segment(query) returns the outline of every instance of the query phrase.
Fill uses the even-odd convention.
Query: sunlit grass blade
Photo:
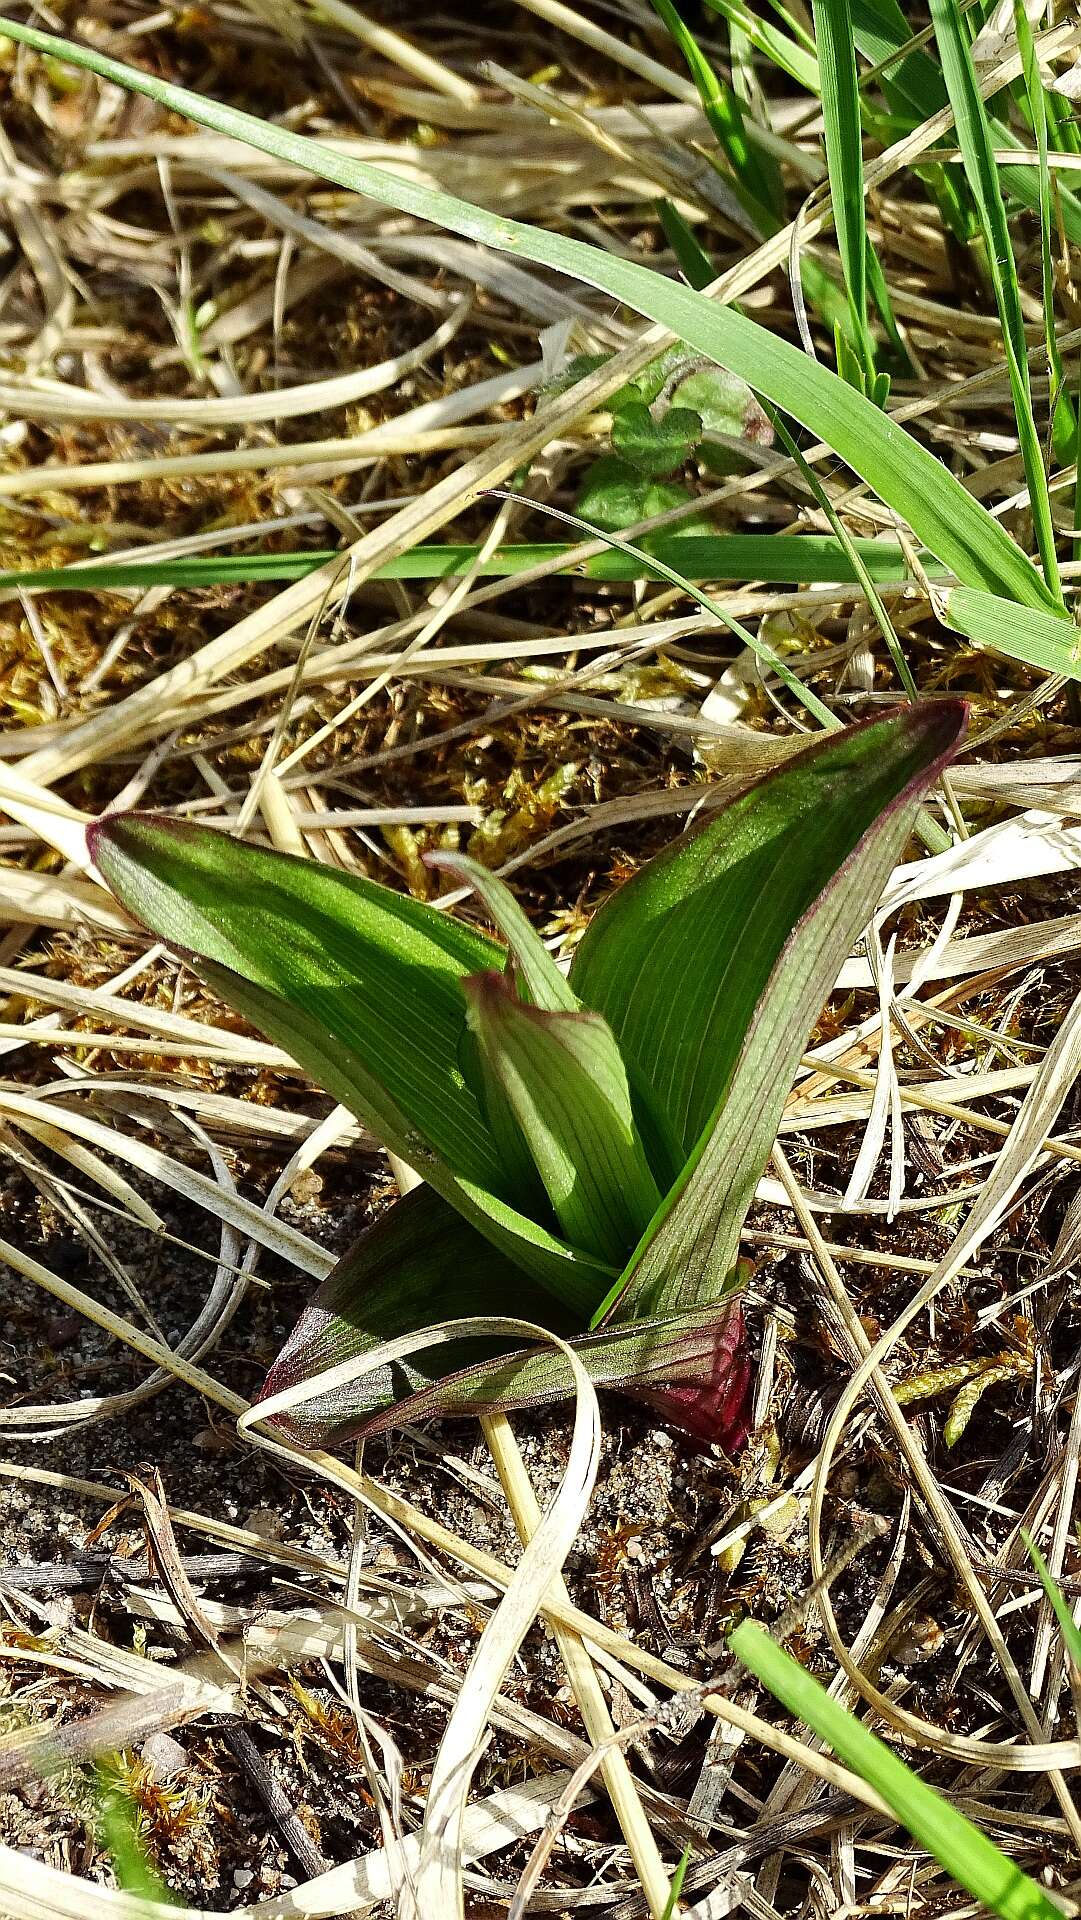
[[[949,589],[942,597],[943,613],[948,624],[978,645],[1025,663],[1045,674],[1055,674],[1076,682],[1081,676],[1081,632],[1068,616],[1010,604],[998,597],[967,588]]]
[[[851,0],[851,15],[854,44],[873,69],[882,69],[880,80],[891,106],[908,108],[915,124],[928,119],[945,104],[947,96],[941,72],[925,48],[911,45],[912,30],[896,0]]]
[[[94,1776],[101,1841],[112,1862],[118,1888],[139,1900],[177,1905],[176,1898],[151,1863],[140,1833],[136,1806],[121,1779],[118,1767],[99,1760]]]
[[[1016,267],[995,156],[994,139],[976,81],[966,28],[955,0],[930,0],[930,10],[967,178],[980,214],[1001,327],[1015,415],[1035,532],[1046,582],[1056,600],[1062,602],[1055,536],[1040,439],[1033,412],[1024,324]]]
[[[494,215],[416,180],[393,174],[293,132],[117,62],[93,50],[4,19],[0,34],[147,96],[203,124],[378,202],[589,284],[664,327],[692,348],[726,367],[821,438],[905,520],[917,535],[963,582],[1033,606],[1054,606],[1058,584],[1045,582],[1008,534],[942,463],[829,370],[755,322],[639,264],[574,239]]]
[[[703,111],[730,169],[730,177],[741,202],[763,236],[775,230],[783,218],[784,193],[779,168],[774,160],[748,134],[741,103],[730,85],[718,76],[672,0],[651,0],[654,7],[675,42],[698,89]]]
[[[675,205],[666,198],[657,202],[657,215],[682,274],[688,285],[697,291],[708,287],[716,276],[714,264]]]
[[[1023,62],[1024,83],[1037,146],[1039,181],[1039,212],[1041,243],[1041,274],[1045,340],[1051,392],[1051,432],[1054,455],[1059,464],[1067,466],[1077,455],[1077,423],[1068,389],[1055,329],[1055,282],[1052,248],[1053,215],[1048,154],[1046,94],[1040,72],[1031,28],[1022,0],[1014,0],[1014,21]]]
[[[875,355],[868,320],[867,293],[867,238],[863,178],[862,130],[850,0],[812,0],[820,69],[825,143],[834,220],[851,316],[852,329],[865,390],[869,390],[874,377]]]
[[[650,536],[650,548],[625,552],[613,547],[587,561],[585,571],[592,577],[611,581],[662,576],[667,564],[695,581],[769,582],[793,584],[858,580],[849,549],[859,554],[861,567],[880,583],[899,583],[912,576],[900,546],[890,539],[854,539],[844,544],[827,535],[671,534]],[[146,588],[161,585],[193,589],[228,584],[289,581],[302,578],[335,555],[331,548],[290,553],[199,556],[169,560],[124,561],[0,572],[0,589],[87,592]],[[498,578],[557,563],[575,550],[569,543],[507,544],[483,559],[479,546],[467,544],[419,545],[375,571],[375,579],[440,580],[475,570],[477,577]],[[931,576],[942,570],[928,553],[920,562]]]
[[[753,1622],[745,1620],[728,1638],[731,1651],[793,1715],[800,1719],[885,1801],[895,1816],[963,1888],[1001,1920],[1062,1920],[1062,1909],[944,1796],[930,1787],[877,1736],[826,1691],[824,1687]]]
[[[820,90],[820,76],[812,38],[793,21],[788,22],[794,30],[790,33],[777,27],[760,12],[754,11],[741,0],[707,0],[708,6],[727,20],[731,26],[739,29],[759,54],[807,91],[817,94]]]
[[[835,535],[867,597],[870,608],[878,623],[900,681],[909,699],[915,702],[918,696],[916,686],[904,656],[891,618],[875,583],[850,535],[836,511],[827,491],[804,457],[801,450],[782,420],[774,415],[774,432],[799,467],[805,481],[834,530]]]
[[[660,576],[689,594],[707,612],[713,615],[765,664],[770,667],[813,716],[825,727],[834,728],[840,724],[820,699],[795,673],[786,660],[758,635],[745,627],[726,611],[722,604],[708,595],[676,567],[665,564],[654,555],[653,564]],[[617,553],[633,558],[640,550],[614,533],[594,527],[578,516],[569,514],[547,503],[526,502],[549,517],[577,527],[585,538],[593,535],[605,539]],[[498,497],[518,499],[517,496],[494,490]]]

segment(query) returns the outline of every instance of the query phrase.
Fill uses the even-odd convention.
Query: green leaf
[[[684,485],[647,477],[616,455],[603,456],[588,469],[576,499],[576,512],[595,527],[615,532],[689,504],[693,497]],[[682,539],[710,531],[712,525],[707,514],[700,513],[688,517],[682,524],[686,531],[677,543],[668,535],[668,546],[682,545]],[[656,536],[643,536],[643,549],[648,552]]]
[[[964,703],[945,700],[820,738],[728,805],[701,832],[656,858],[605,905],[588,930],[572,965],[571,982],[584,1002],[606,1014],[630,1067],[649,1084],[689,1152],[684,1170],[602,1312],[618,1304],[619,1319],[671,1311],[717,1292],[734,1264],[741,1229],[809,1030],[912,830],[921,796],[956,750],[964,730]]]
[[[561,1228],[570,1243],[611,1264],[621,1265],[661,1201],[638,1134],[625,1068],[609,1025],[595,1012],[547,1012],[519,1001],[504,976],[490,971],[465,981],[471,1030],[477,1042],[487,1084],[499,1087],[517,1122]]]
[[[748,384],[725,368],[707,363],[678,345],[662,353],[646,369],[613,396],[608,406],[615,416],[636,401],[652,405],[662,396],[669,403],[674,401],[698,414],[701,431],[720,433],[735,438],[747,437],[757,444],[768,444],[772,436],[769,423]]]
[[[1040,438],[1033,413],[1024,319],[1016,267],[995,154],[994,133],[976,81],[967,31],[956,0],[930,0],[930,11],[968,182],[980,215],[998,311],[1031,510],[1046,583],[1055,600],[1062,604],[1054,530]]]
[[[616,452],[639,472],[649,477],[663,477],[685,462],[700,440],[704,423],[698,413],[685,406],[671,407],[656,420],[647,405],[634,401],[613,416],[612,443]]]
[[[847,1765],[880,1795],[907,1830],[981,1905],[1005,1920],[1062,1920],[1062,1912],[1035,1880],[1028,1877],[944,1796],[925,1783],[889,1747],[834,1698],[754,1622],[744,1621],[728,1638],[733,1655],[759,1679],[790,1713],[804,1722]]]
[[[646,1404],[696,1440],[735,1451],[746,1436],[751,1369],[743,1348],[743,1318],[738,1303],[714,1303],[710,1307],[592,1331],[569,1341],[595,1386],[615,1388]],[[364,1424],[366,1436],[409,1421],[542,1405],[563,1399],[573,1392],[573,1381],[565,1359],[551,1348],[534,1348],[483,1361],[447,1377],[397,1408]]]
[[[240,842],[226,834],[152,815],[107,816],[89,830],[92,856],[115,895],[159,937],[296,1004],[353,1054],[371,1091],[362,1096],[362,1118],[380,1128],[383,1116],[373,1105],[381,1088],[433,1151],[457,1171],[477,1181],[498,1184],[499,1170],[480,1110],[455,1065],[466,1010],[461,981],[465,974],[502,963],[503,951],[494,941],[426,905],[354,874]]]
[[[821,438],[910,524],[917,537],[965,583],[1038,608],[1054,606],[1057,597],[999,523],[970,495],[949,469],[870,402],[800,350],[745,316],[639,264],[583,242],[492,214],[414,179],[394,174],[293,132],[125,65],[95,51],[4,18],[0,34],[148,96],[198,122],[402,212],[434,222],[481,243],[579,279],[667,328],[688,346],[729,369]]]
[[[319,1287],[268,1374],[261,1397],[278,1393],[369,1352],[388,1340],[422,1326],[471,1315],[515,1313],[566,1330],[549,1297],[426,1184],[408,1193],[370,1226]],[[385,1370],[321,1393],[278,1418],[302,1445],[333,1444],[350,1437],[366,1420],[438,1381],[445,1374],[470,1367],[508,1345],[474,1340],[431,1348]]]
[[[976,644],[1023,662],[1045,674],[1057,674],[1074,681],[1081,679],[1081,632],[1063,610],[1057,614],[1009,604],[999,597],[967,588],[952,589],[942,596],[943,619]]]
[[[281,1045],[323,1086],[367,1124],[498,1246],[579,1311],[591,1311],[609,1271],[516,1210],[509,1178],[481,1106],[458,1064],[466,1029],[465,973],[503,963],[501,946],[435,910],[358,876],[241,843],[224,834],[152,816],[107,816],[88,832],[92,856],[116,896],[161,939],[185,953],[221,996]]]
[[[425,864],[438,871],[447,873],[475,892],[506,942],[527,995],[534,1005],[546,1011],[576,1012],[581,1004],[509,888],[490,870],[460,852],[446,851],[425,855]]]

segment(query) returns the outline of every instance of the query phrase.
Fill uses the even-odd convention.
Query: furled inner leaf
[[[474,890],[507,943],[521,981],[534,1005],[548,1011],[576,1011],[580,1003],[512,893],[496,875],[476,861],[456,852],[438,852],[426,856],[427,866],[449,874]]]
[[[620,1267],[661,1201],[636,1128],[626,1072],[610,1027],[599,1015],[588,1013],[549,1013],[520,1002],[503,976],[490,972],[466,981],[470,1027],[476,1039],[486,1078],[500,1087],[540,1176],[561,1229],[572,1244]]]

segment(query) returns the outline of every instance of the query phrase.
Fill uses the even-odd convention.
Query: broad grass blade
[[[1043,673],[1059,675],[1074,681],[1081,679],[1081,633],[1064,612],[1056,614],[1010,604],[999,597],[968,588],[948,590],[942,597],[943,616],[948,624],[978,645],[1025,663]]]

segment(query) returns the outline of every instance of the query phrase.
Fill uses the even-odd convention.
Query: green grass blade
[[[857,351],[865,384],[869,385],[874,376],[875,356],[868,321],[867,294],[867,242],[863,176],[862,130],[850,0],[812,0],[820,71],[826,154],[835,225]]]
[[[1066,615],[1012,605],[995,596],[965,587],[943,594],[943,613],[947,624],[977,644],[1027,664],[1045,674],[1060,675],[1071,681],[1081,680],[1081,631]]]
[[[744,4],[744,0],[706,0],[711,9],[724,17],[731,27],[738,29],[763,58],[809,92],[816,94],[821,90],[818,64],[810,36],[789,34],[780,29]]]
[[[912,31],[896,0],[850,0],[854,41],[858,50],[874,69],[884,69],[881,76],[883,89],[892,107],[907,109],[914,125],[930,118],[946,104],[947,96],[941,72],[924,47],[911,47]]]
[[[1052,254],[1052,232],[1053,216],[1048,154],[1046,95],[1040,74],[1032,31],[1022,0],[1015,0],[1014,9],[1015,28],[1023,61],[1023,78],[1037,146],[1039,185],[1039,212],[1041,239],[1041,276],[1046,350],[1051,392],[1051,430],[1054,455],[1060,465],[1067,465],[1075,458],[1077,446],[1077,426],[1055,330],[1055,281]]]
[[[119,1779],[119,1769],[99,1760],[95,1770],[95,1782],[101,1843],[111,1857],[118,1888],[124,1893],[143,1901],[164,1903],[174,1907],[181,1903],[153,1866],[140,1833],[138,1813],[134,1800]]]
[[[1033,413],[1024,325],[1016,267],[995,156],[994,140],[985,107],[978,88],[965,26],[956,0],[930,0],[930,11],[968,182],[979,210],[1002,331],[1018,434],[1037,542],[1047,586],[1061,604],[1061,590],[1050,501],[1040,441]]]
[[[778,166],[748,134],[740,101],[731,86],[718,76],[672,0],[651,0],[654,7],[675,42],[697,88],[704,113],[730,169],[732,182],[743,206],[764,236],[775,230],[781,223],[784,201],[783,186]]]
[[[664,327],[690,347],[726,367],[829,444],[911,527],[915,533],[963,582],[1029,605],[1054,606],[1058,597],[1000,525],[934,456],[822,365],[756,323],[645,267],[574,239],[502,218],[424,184],[358,161],[286,129],[119,63],[86,48],[5,19],[0,34],[144,95],[200,123],[372,199],[508,253],[584,281]]]
[[[728,1637],[731,1651],[793,1715],[801,1720],[886,1801],[899,1821],[963,1888],[1002,1920],[1062,1920],[1062,1909],[942,1795],[923,1782],[891,1749],[836,1700],[754,1622],[745,1621]]]
[[[692,289],[701,290],[709,286],[716,276],[716,268],[689,225],[672,202],[662,198],[657,204],[657,216],[683,276]]]
[[[690,580],[746,583],[754,581],[792,585],[860,581],[851,554],[859,554],[859,565],[879,584],[899,584],[912,577],[900,545],[888,539],[851,539],[843,545],[830,535],[657,534],[650,536],[650,548],[609,549],[586,563],[586,574],[606,581],[665,577],[664,567],[678,568]],[[278,554],[206,556],[18,570],[0,574],[0,589],[84,592],[145,588],[160,585],[195,589],[226,584],[270,583],[300,579],[334,556],[333,549]],[[541,566],[553,566],[576,549],[566,543],[526,543],[503,546],[478,564],[479,546],[464,544],[420,545],[396,557],[373,575],[379,579],[440,580],[475,570],[479,577],[506,577]],[[926,552],[920,562],[931,578],[943,570]]]
[[[843,549],[867,597],[869,605],[880,627],[900,682],[909,699],[915,704],[918,692],[900,645],[894,626],[876,585],[838,514],[829,495],[783,422],[774,415],[775,433],[799,467],[805,481],[834,530],[835,536]]]
[[[1022,1527],[1021,1532],[1023,1542],[1037,1572],[1046,1596],[1055,1614],[1069,1658],[1076,1670],[1081,1674],[1081,1634],[1062,1590],[1052,1575],[1038,1546],[1027,1530]]]

